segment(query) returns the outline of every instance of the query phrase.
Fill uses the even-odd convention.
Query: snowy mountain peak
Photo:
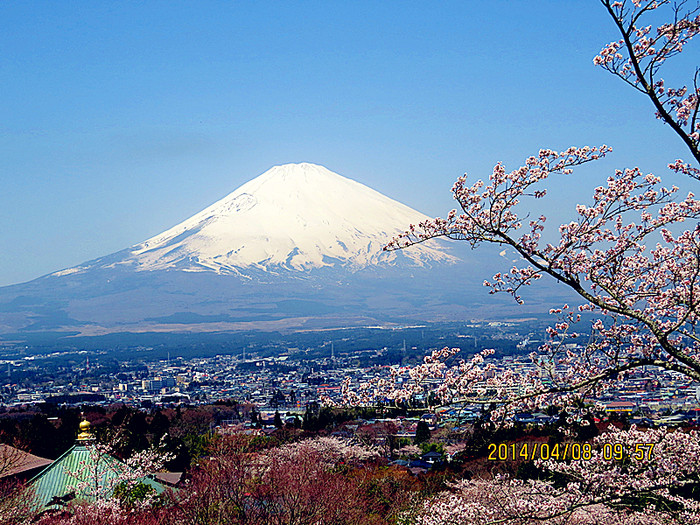
[[[275,166],[196,215],[132,248],[129,255],[122,263],[135,264],[138,270],[178,270],[244,274],[246,269],[269,271],[289,270],[302,271],[331,266],[340,266],[352,270],[378,264],[395,264],[400,257],[417,266],[456,261],[434,242],[423,243],[397,254],[381,251],[389,239],[407,228],[409,224],[425,220],[426,216],[368,187],[315,164],[303,163]]]

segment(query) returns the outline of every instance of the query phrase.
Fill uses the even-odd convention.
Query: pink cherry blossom
[[[570,423],[581,421],[596,408],[595,399],[635,367],[652,366],[683,375],[690,381],[700,381],[700,251],[700,202],[692,192],[682,196],[676,186],[664,186],[660,177],[635,168],[619,169],[594,191],[589,201],[572,206],[572,219],[547,234],[556,241],[543,242],[547,218],[536,209],[547,194],[545,185],[550,176],[570,176],[574,168],[610,154],[611,147],[572,147],[559,152],[543,148],[512,172],[498,162],[487,178],[473,180],[464,175],[451,188],[458,207],[443,217],[424,221],[389,242],[385,250],[404,249],[438,236],[468,242],[474,249],[485,243],[508,246],[518,254],[522,262],[484,282],[492,293],[507,293],[523,303],[522,290],[543,278],[553,279],[577,294],[582,303],[550,310],[558,319],[547,331],[550,340],[530,355],[532,366],[519,374],[510,369],[497,373],[489,349],[465,359],[457,348],[445,348],[429,355],[416,367],[393,367],[387,376],[362,385],[344,384],[345,400],[355,404],[374,404],[393,400],[407,406],[427,399],[430,404],[491,406],[491,422],[505,425],[516,411],[540,409],[552,405],[567,409]],[[698,434],[662,429],[644,431],[633,429],[603,434],[592,442],[593,452],[585,461],[539,461],[539,466],[567,481],[563,485],[503,478],[462,481],[427,502],[413,515],[406,522],[436,525],[456,523],[621,523],[700,523],[700,505],[672,491],[697,479],[700,450]],[[617,27],[621,38],[604,46],[593,62],[649,97],[658,118],[669,125],[692,155],[693,164],[677,159],[668,165],[673,172],[700,180],[700,94],[698,69],[688,86],[669,87],[659,74],[666,61],[681,52],[700,31],[700,10],[665,0],[600,0]],[[642,18],[664,7],[672,21],[658,26],[641,25]],[[653,444],[655,455],[630,457],[639,443]],[[617,461],[610,461],[603,452],[615,449],[627,453]],[[648,503],[647,509],[627,505],[630,498]],[[594,320],[584,326],[583,314]]]

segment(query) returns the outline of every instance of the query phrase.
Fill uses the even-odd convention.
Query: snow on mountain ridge
[[[221,273],[239,273],[243,268],[273,271],[277,268],[300,271],[336,265],[355,270],[371,265],[396,263],[397,254],[381,251],[390,238],[406,229],[409,224],[426,220],[426,216],[362,184],[334,173],[324,167],[308,163],[275,166],[190,218],[132,248],[128,257],[120,263],[135,264],[138,270],[156,270],[215,271]],[[455,262],[455,258],[441,250],[438,244],[432,241],[403,251],[402,255],[414,265],[421,266],[438,262]]]

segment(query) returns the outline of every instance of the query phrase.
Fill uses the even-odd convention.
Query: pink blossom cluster
[[[695,179],[700,179],[700,169],[694,168],[691,164],[687,163],[680,159],[677,159],[676,161],[668,165],[669,169],[677,173],[683,174]]]
[[[629,430],[624,431],[613,428],[593,439],[591,457],[567,462],[552,460],[545,461],[537,460],[538,465],[550,471],[562,474],[583,488],[588,498],[594,501],[602,501],[612,498],[621,498],[631,495],[667,496],[669,489],[695,483],[700,470],[700,444],[697,431],[684,432],[680,430],[671,431],[665,428],[639,430],[633,425]],[[691,508],[698,504],[689,501],[684,503]]]
[[[627,1],[617,1],[601,0],[617,25],[622,38],[605,46],[594,59],[594,64],[603,67],[649,97],[654,104],[657,117],[667,122],[691,150],[697,150],[700,138],[700,122],[698,118],[700,91],[698,81],[700,70],[696,70],[692,82],[693,87],[668,88],[659,76],[660,69],[666,60],[682,52],[693,37],[700,33],[700,16],[698,8],[683,11],[685,2],[677,3],[667,0],[634,0],[630,6]],[[652,30],[652,26],[637,26],[641,17],[664,6],[672,11],[672,22],[663,24]],[[695,160],[700,161],[696,151]]]
[[[405,523],[419,525],[494,525],[498,524],[531,525],[539,524],[552,525],[588,525],[595,524],[620,525],[691,525],[700,523],[700,518],[696,506],[675,510],[660,508],[640,510],[629,505],[610,506],[604,502],[596,502],[577,484],[571,483],[561,488],[557,488],[546,482],[531,480],[525,481],[500,477],[490,480],[463,480],[453,484],[451,488],[426,501],[418,511],[405,515]],[[679,498],[667,494],[665,501],[678,503]]]
[[[422,450],[418,445],[408,444],[410,445],[405,445],[400,448],[396,450],[396,454],[400,457],[414,457],[418,456],[422,454]]]
[[[320,458],[329,468],[341,463],[350,464],[357,464],[380,457],[379,451],[374,448],[337,437],[326,437],[322,436],[285,445],[274,450],[270,453],[270,457],[281,458],[292,460],[300,456],[310,456]]]
[[[628,431],[616,430],[611,431],[594,438],[592,457],[576,461],[538,460],[537,465],[558,475],[562,482],[557,486],[541,481],[512,479],[506,476],[497,476],[492,479],[464,480],[452,485],[450,489],[424,502],[417,512],[407,517],[407,522],[425,525],[470,524],[493,524],[498,523],[527,524],[544,523],[550,525],[604,523],[615,524],[700,524],[700,504],[696,501],[673,495],[670,489],[694,482],[700,472],[700,446],[695,432],[687,433],[662,429],[642,431],[633,427]],[[623,458],[614,462],[602,452],[607,445],[615,445],[626,452]],[[653,454],[635,454],[639,444],[654,444]],[[652,501],[656,506],[640,512],[639,503],[635,506],[634,501]]]
[[[79,504],[74,507],[71,514],[66,515],[59,517],[49,514],[33,521],[39,525],[93,525],[97,524],[104,525],[132,525],[134,522],[134,515],[107,501],[101,500],[92,504]]]
[[[469,361],[460,360],[448,365],[449,361],[461,351],[457,348],[449,348],[445,347],[426,356],[423,363],[414,367],[389,367],[389,378],[380,377],[366,383],[352,385],[349,378],[344,381],[342,389],[345,403],[352,406],[363,405],[375,405],[384,401],[403,402],[410,405],[414,397],[424,395],[430,392],[434,393],[441,404],[452,402],[463,395],[471,394],[473,383],[482,379],[493,371],[494,367],[493,363],[486,363],[485,358],[493,354],[495,350],[485,349],[471,357]]]

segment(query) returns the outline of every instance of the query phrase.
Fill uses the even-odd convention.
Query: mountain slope
[[[24,334],[46,333],[96,335],[116,332],[266,330],[348,326],[464,317],[475,300],[459,277],[465,264],[445,250],[441,241],[431,241],[397,252],[381,251],[390,238],[428,217],[365,186],[314,164],[277,165],[191,218],[135,246],[25,283],[0,288],[0,334],[21,339]],[[472,275],[481,262],[472,260],[467,269]],[[481,281],[476,280],[468,287],[479,290]]]
[[[268,272],[303,271],[327,267],[341,267],[353,271],[375,265],[391,265],[404,258],[410,266],[423,266],[457,261],[435,242],[425,243],[400,253],[383,252],[382,248],[392,236],[405,230],[409,224],[426,220],[426,216],[363,185],[334,173],[324,167],[307,163],[275,166],[192,217],[134,247],[119,261],[98,261],[87,267],[72,268],[55,274],[60,275],[84,271],[96,264],[127,264],[139,271],[167,270],[206,271],[228,274],[249,275],[251,270]]]

